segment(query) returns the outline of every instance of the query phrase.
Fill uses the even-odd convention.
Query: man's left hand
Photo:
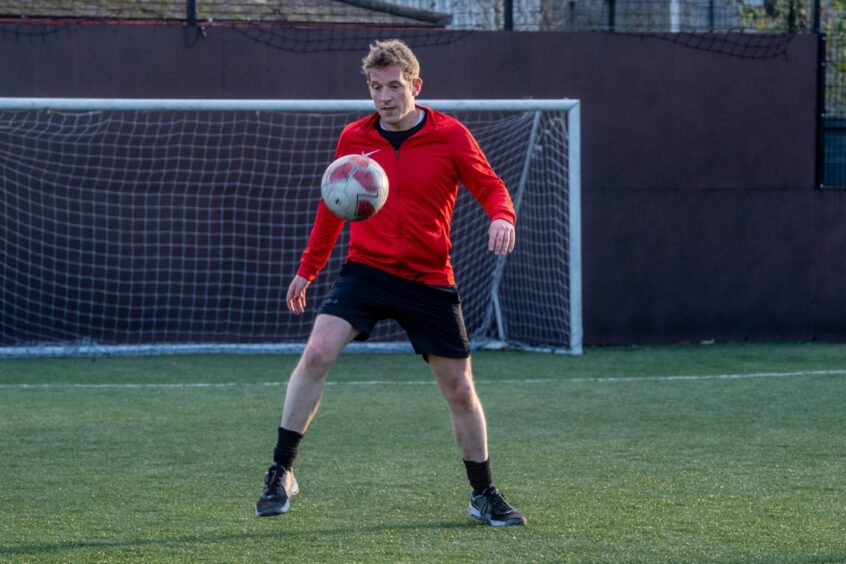
[[[502,256],[510,253],[514,250],[516,236],[514,225],[504,219],[497,219],[491,222],[489,229],[489,250],[498,256]]]

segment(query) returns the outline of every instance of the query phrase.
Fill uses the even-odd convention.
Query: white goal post
[[[334,153],[337,137],[344,124],[374,110],[370,100],[217,100],[0,98],[0,357],[38,356],[180,354],[213,352],[284,353],[301,351],[317,308],[344,259],[347,233],[345,228],[325,270],[311,286],[307,314],[297,318],[286,311],[285,293],[307,239],[320,193],[319,179]],[[518,213],[516,250],[507,257],[496,258],[487,249],[487,216],[466,189],[460,189],[452,229],[452,256],[469,335],[474,348],[511,348],[581,354],[582,346],[580,157],[580,104],[578,100],[423,100],[418,103],[451,113],[467,125],[510,190]],[[411,350],[400,327],[392,321],[379,324],[368,343],[350,345],[350,350]]]

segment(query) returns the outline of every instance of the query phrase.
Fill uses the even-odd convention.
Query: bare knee
[[[480,404],[475,389],[468,361],[436,359],[433,363],[430,358],[430,363],[432,367],[442,394],[452,409],[461,411],[470,412],[477,410]]]
[[[469,412],[475,411],[479,405],[479,401],[474,387],[469,379],[457,379],[448,383],[442,388],[445,399],[453,409]]]
[[[327,315],[318,315],[310,337],[299,361],[297,371],[303,373],[308,376],[322,378],[334,362],[344,347],[354,338],[358,331],[343,319]]]
[[[306,374],[321,377],[325,374],[337,358],[337,350],[333,347],[327,347],[322,343],[313,341],[308,343],[302,354],[300,361],[300,366]]]

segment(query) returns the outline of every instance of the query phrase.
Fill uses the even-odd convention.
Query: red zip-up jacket
[[[471,133],[455,118],[423,106],[416,106],[428,112],[422,129],[410,137],[396,150],[375,128],[378,112],[348,124],[339,137],[335,157],[351,154],[365,154],[377,161],[386,171],[389,181],[389,195],[382,209],[369,219],[351,223],[347,260],[362,263],[406,279],[434,285],[455,285],[449,252],[451,221],[460,183],[467,187],[481,204],[492,221],[500,218],[515,223],[516,216],[510,196],[503,182],[495,173]],[[344,224],[320,200],[313,227],[297,273],[311,282],[325,265]]]

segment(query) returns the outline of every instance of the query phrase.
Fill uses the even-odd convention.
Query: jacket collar
[[[423,131],[431,127],[437,127],[440,118],[435,116],[435,112],[430,108],[426,106],[415,104],[415,108],[426,112],[426,123],[424,124]],[[366,126],[369,128],[375,128],[376,123],[379,119],[379,115],[378,112],[374,111],[366,122]]]

